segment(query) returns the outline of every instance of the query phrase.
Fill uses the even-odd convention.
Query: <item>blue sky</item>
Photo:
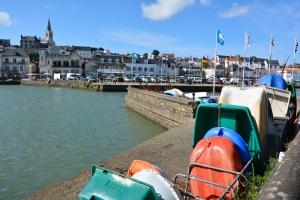
[[[252,46],[246,49],[246,56],[254,56],[269,59],[270,55],[270,39],[272,34],[275,44],[272,53],[272,59],[277,59],[281,65],[289,55],[288,64],[293,64],[295,39],[300,40],[300,0],[249,0],[245,1],[219,0],[97,0],[53,0],[49,1],[31,0],[27,1],[21,0],[7,0],[0,3],[0,39],[11,39],[12,44],[20,44],[20,36],[36,36],[44,39],[48,18],[50,19],[56,45],[70,45],[87,46],[108,49],[114,53],[151,53],[154,49],[164,53],[173,53],[177,56],[191,56],[201,58],[208,55],[209,58],[213,58],[216,50],[216,33],[217,29],[221,31],[225,38],[224,46],[217,44],[217,53],[221,55],[244,55],[245,31],[250,35]],[[297,56],[297,52],[295,62],[299,63]]]

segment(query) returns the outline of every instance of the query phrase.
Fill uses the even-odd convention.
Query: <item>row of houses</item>
[[[22,78],[29,74],[48,74],[52,75],[56,73],[66,74],[67,73],[75,73],[84,76],[101,76],[113,74],[119,76],[182,76],[196,76],[209,78],[214,76],[219,77],[245,77],[258,78],[269,73],[278,74],[282,73],[282,68],[277,60],[273,60],[269,61],[268,59],[253,57],[242,57],[238,55],[233,56],[227,55],[218,55],[216,59],[202,58],[201,59],[189,56],[183,57],[175,57],[174,53],[161,53],[161,56],[154,56],[147,53],[140,55],[124,54],[112,53],[107,49],[83,46],[61,46],[55,45],[52,28],[49,19],[45,33],[45,40],[34,36],[25,36],[21,35],[20,41],[20,45],[11,45],[9,39],[0,39],[0,77],[18,77]],[[285,68],[284,76],[288,79],[299,77],[298,72],[298,68],[290,68]]]

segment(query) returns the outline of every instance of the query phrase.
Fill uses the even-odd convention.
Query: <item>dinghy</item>
[[[221,197],[226,199],[230,199],[234,197],[234,190],[243,190],[243,186],[236,181],[235,183],[236,175],[230,171],[239,172],[243,170],[243,168],[241,160],[234,144],[230,139],[224,137],[214,136],[216,137],[211,137],[200,140],[195,147],[190,157],[190,164],[189,173],[190,177],[194,177],[189,180],[190,191],[192,195],[200,197],[202,199],[216,199]],[[229,192],[225,194],[223,194],[229,186],[230,187]]]

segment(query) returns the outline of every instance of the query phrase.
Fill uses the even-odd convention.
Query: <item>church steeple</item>
[[[46,31],[51,31],[51,28],[50,19],[48,19],[48,23]]]
[[[47,44],[51,45],[55,45],[55,43],[53,39],[53,31],[51,29],[50,19],[48,19],[47,30],[46,28],[45,35],[45,40]]]

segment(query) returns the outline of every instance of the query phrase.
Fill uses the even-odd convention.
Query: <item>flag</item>
[[[275,43],[274,44],[274,39],[271,35],[271,46],[274,47]]]
[[[207,63],[207,58],[205,57],[203,57],[202,61],[206,63]]]
[[[231,61],[226,57],[226,58],[225,62],[228,63]]]
[[[224,39],[225,39],[223,34],[218,30],[217,33],[217,42],[221,44],[223,47],[224,43]]]
[[[133,59],[139,59],[139,56],[135,53],[132,54]]]
[[[246,44],[249,48],[250,46],[252,43],[252,42],[248,34],[247,33],[246,31],[245,34],[245,46]]]
[[[295,54],[297,52],[298,44],[298,42],[296,42],[295,45]]]

